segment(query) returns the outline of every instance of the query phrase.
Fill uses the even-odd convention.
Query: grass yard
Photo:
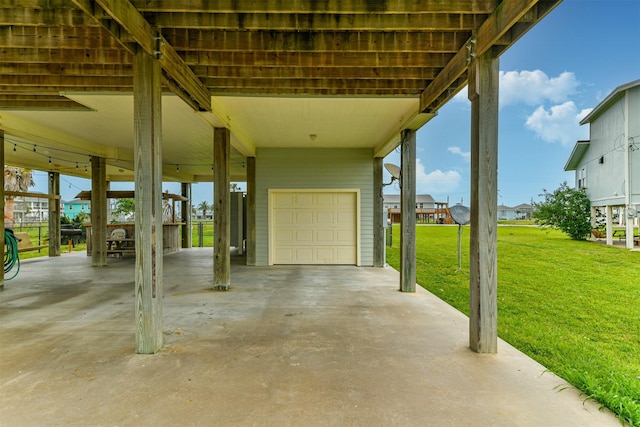
[[[572,241],[559,231],[534,227],[504,226],[498,228],[498,335],[583,391],[584,395],[603,404],[632,426],[640,426],[640,253],[605,246],[591,242]],[[418,226],[417,231],[417,283],[467,315],[469,310],[469,228],[465,227],[463,233],[463,270],[457,273],[457,226]],[[399,241],[387,250],[387,262],[395,268],[399,268]],[[399,229],[393,235],[400,236]]]

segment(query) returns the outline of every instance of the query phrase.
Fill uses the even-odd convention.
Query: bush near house
[[[560,187],[551,193],[544,189],[541,195],[545,201],[533,204],[534,208],[533,215],[537,224],[558,228],[575,240],[585,240],[590,236],[591,230],[591,204],[584,188],[578,189],[569,188],[566,182],[560,185]]]

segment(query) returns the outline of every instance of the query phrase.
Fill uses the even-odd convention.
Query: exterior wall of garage
[[[269,206],[269,190],[286,189],[360,189],[360,265],[365,266],[373,266],[373,154],[371,149],[324,149],[258,148],[256,155],[256,265],[269,265],[269,232],[268,228]]]

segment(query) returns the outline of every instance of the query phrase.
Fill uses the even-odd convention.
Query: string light
[[[34,143],[33,148],[33,152],[36,152],[36,146]]]
[[[179,173],[180,171],[178,163],[176,166],[176,172]]]
[[[16,151],[17,144],[14,144],[13,151],[16,152],[17,150]]]

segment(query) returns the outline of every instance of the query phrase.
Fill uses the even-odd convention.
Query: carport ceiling
[[[165,179],[187,182],[212,179],[212,126],[226,126],[232,131],[232,179],[244,179],[244,157],[253,156],[260,147],[368,147],[378,156],[384,156],[397,145],[402,128],[419,128],[467,83],[467,67],[474,54],[499,55],[560,2],[526,0],[290,0],[225,0],[215,1],[171,0],[14,0],[0,4],[0,126],[5,132],[5,163],[81,176],[89,155],[101,155],[107,159],[109,180],[123,180],[132,178],[133,121],[131,117],[133,80],[132,53],[137,49],[162,52],[158,57],[163,70],[163,146]]]

